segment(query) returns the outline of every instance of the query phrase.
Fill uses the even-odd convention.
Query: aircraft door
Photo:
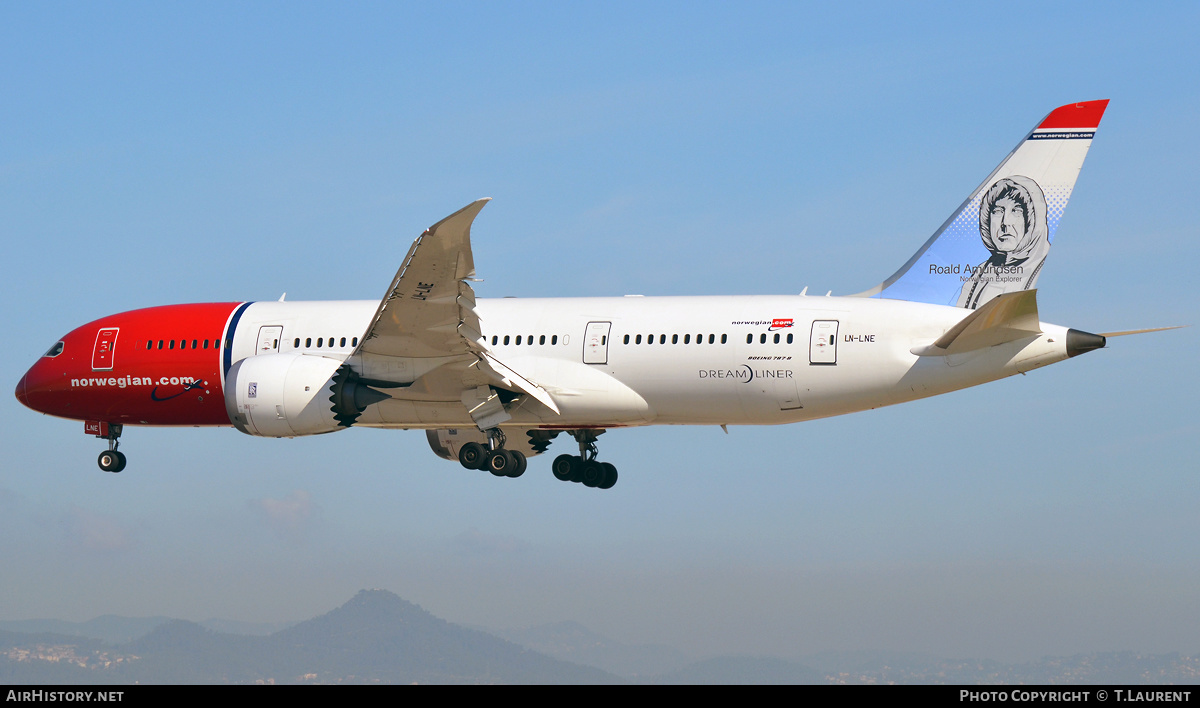
[[[114,366],[115,343],[119,332],[119,328],[103,328],[98,331],[95,342],[92,360],[92,370],[112,370]]]
[[[810,338],[810,365],[837,365],[837,336],[839,321],[835,320],[818,320],[813,322]]]
[[[584,340],[583,363],[588,364],[607,364],[608,340],[612,322],[589,322],[586,327]]]
[[[255,354],[279,353],[280,348],[280,341],[282,336],[283,326],[264,326],[260,328]]]

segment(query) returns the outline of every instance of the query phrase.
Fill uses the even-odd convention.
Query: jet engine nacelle
[[[235,363],[226,377],[226,406],[231,422],[244,433],[265,437],[291,437],[332,432],[350,427],[367,405],[389,397],[362,384],[352,370],[340,360],[298,353],[284,353],[252,356]]]

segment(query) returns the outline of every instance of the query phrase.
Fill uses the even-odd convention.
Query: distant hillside
[[[125,644],[148,634],[163,624],[173,621],[173,618],[161,616],[147,617],[128,617],[116,615],[104,615],[84,622],[74,622],[52,619],[0,620],[0,630],[24,633],[48,633],[97,639],[113,645]],[[266,636],[290,626],[295,623],[256,623],[217,619],[211,619],[198,623],[208,629],[231,634]]]
[[[169,622],[172,618],[158,616],[154,617],[132,618],[113,615],[104,615],[84,622],[72,622],[50,619],[16,620],[0,621],[0,630],[27,633],[48,633],[97,639],[112,644],[123,644],[144,636],[163,624]]]
[[[826,683],[869,684],[1191,684],[1200,680],[1200,659],[1178,654],[1150,655],[1128,652],[1097,653],[1011,664],[988,660],[949,660],[913,653],[861,651],[814,655],[800,663],[772,657],[721,657],[685,664],[681,653],[668,647],[622,645],[575,623],[560,623],[507,634],[546,652],[527,648],[485,632],[447,622],[385,590],[364,590],[333,611],[266,636],[225,633],[180,620],[103,617],[90,623],[26,624],[30,627],[88,625],[89,631],[120,634],[154,624],[144,636],[117,644],[65,633],[0,631],[0,683],[34,685],[97,684],[397,683],[598,684],[633,682],[641,684],[803,684]]]
[[[109,647],[99,640],[46,632],[22,633],[0,630],[0,684],[15,685],[53,685],[93,683],[100,684],[109,683],[108,676],[97,672],[112,656]]]
[[[680,650],[664,645],[631,645],[618,642],[597,633],[576,622],[565,621],[541,625],[523,630],[511,629],[495,632],[504,638],[561,660],[598,668],[628,678],[642,678],[670,672],[682,668],[691,660]]]
[[[441,619],[385,590],[365,590],[334,611],[271,635],[272,646],[288,657],[316,681],[455,683],[613,683],[618,678],[596,669],[556,660],[486,633],[464,628]]]
[[[54,634],[0,633],[0,681],[31,684],[100,683],[240,684],[247,683],[614,683],[620,679],[597,669],[559,661],[485,633],[448,623],[384,590],[362,591],[342,606],[326,614],[265,637],[214,632],[192,622],[173,620],[161,624],[141,638],[113,647],[97,640]]]

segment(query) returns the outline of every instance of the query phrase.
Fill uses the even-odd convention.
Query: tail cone
[[[1073,357],[1097,349],[1106,347],[1106,339],[1104,336],[1074,329],[1068,329],[1066,344],[1066,349],[1068,357]]]

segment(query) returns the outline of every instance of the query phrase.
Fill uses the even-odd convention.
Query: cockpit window
[[[63,352],[64,346],[64,341],[59,341],[47,351],[44,356],[52,358],[57,356]]]

